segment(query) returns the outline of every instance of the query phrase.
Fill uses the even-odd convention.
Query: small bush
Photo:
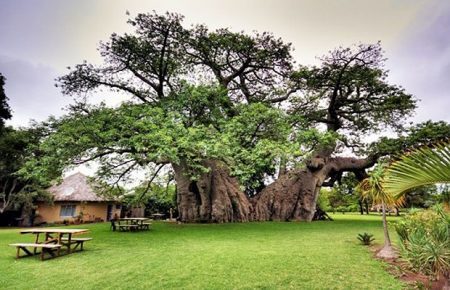
[[[413,270],[424,274],[436,277],[443,275],[447,277],[450,270],[450,243],[449,218],[441,208],[428,209],[430,210],[416,211],[409,214],[401,221],[396,224],[395,228],[401,242],[401,246],[402,258],[407,261]]]
[[[346,214],[344,213],[349,211],[348,210],[346,206],[340,206],[336,208],[336,211],[341,212],[342,214]]]
[[[352,212],[357,212],[359,211],[359,207],[358,204],[352,204],[347,206],[347,211]]]
[[[364,233],[362,234],[358,234],[357,239],[364,245],[371,245],[371,243],[376,239],[374,239],[372,234]]]

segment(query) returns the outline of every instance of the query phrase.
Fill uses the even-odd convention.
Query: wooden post
[[[38,244],[39,242],[39,234],[41,233],[37,233],[36,236],[35,243]],[[35,246],[33,254],[36,255],[37,251],[37,249]]]
[[[62,233],[59,233],[58,236],[58,244],[61,245],[62,245]],[[60,256],[60,252],[61,248],[60,246],[57,250],[57,256]]]
[[[68,252],[70,255],[71,251],[71,243],[72,233],[69,233],[68,242]]]

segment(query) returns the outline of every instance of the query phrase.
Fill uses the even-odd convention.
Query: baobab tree
[[[80,102],[73,106],[70,114],[51,124],[52,135],[42,143],[41,149],[49,154],[30,160],[25,175],[35,172],[49,176],[68,165],[97,161],[101,164],[98,174],[116,184],[137,169],[147,169],[149,181],[165,167],[172,168],[177,186],[177,201],[181,221],[189,222],[199,221],[216,222],[259,220],[312,220],[320,187],[334,182],[346,171],[351,171],[362,178],[365,169],[374,164],[383,151],[368,151],[360,136],[389,127],[401,129],[404,118],[413,112],[416,101],[400,87],[388,83],[380,44],[359,45],[351,48],[339,48],[322,58],[322,65],[315,67],[296,66],[291,55],[291,46],[269,33],[252,34],[236,33],[226,29],[211,31],[203,24],[187,29],[182,24],[183,17],[177,14],[140,14],[129,22],[135,29],[134,34],[112,35],[110,40],[101,44],[99,49],[105,64],[97,66],[86,62],[75,66],[57,81],[64,94],[85,96],[106,89],[129,95],[131,100],[116,108],[93,106]],[[364,157],[339,157],[338,153],[346,146]],[[276,179],[266,187],[266,179]]]

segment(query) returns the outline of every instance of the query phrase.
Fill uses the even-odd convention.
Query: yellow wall
[[[107,215],[107,211],[108,203],[100,202],[55,202],[52,206],[44,203],[37,204],[37,211],[36,213],[37,217],[35,221],[36,223],[43,222],[51,223],[58,222],[62,222],[63,220],[67,220],[71,222],[76,220],[76,216],[83,212],[83,221],[95,221],[96,219],[100,219],[106,222]],[[60,214],[61,209],[61,205],[70,205],[72,204],[76,204],[75,217],[61,217]],[[115,213],[120,217],[120,209],[116,209],[116,205],[112,203],[109,203],[113,205],[112,216],[113,218]]]
[[[60,221],[63,219],[59,216],[60,212],[60,205],[58,204],[49,205],[45,204],[38,204],[37,207],[36,212],[36,216],[35,221],[38,222],[53,222]]]

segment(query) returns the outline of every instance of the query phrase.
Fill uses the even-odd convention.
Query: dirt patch
[[[408,289],[420,289],[439,290],[450,289],[450,288],[445,288],[446,284],[446,279],[442,278],[438,280],[432,280],[432,278],[423,274],[410,271],[408,267],[407,263],[400,258],[394,259],[381,259],[376,257],[376,253],[381,250],[382,247],[378,246],[372,246],[370,249],[373,254],[373,258],[384,261],[388,264],[388,272],[409,285]]]

